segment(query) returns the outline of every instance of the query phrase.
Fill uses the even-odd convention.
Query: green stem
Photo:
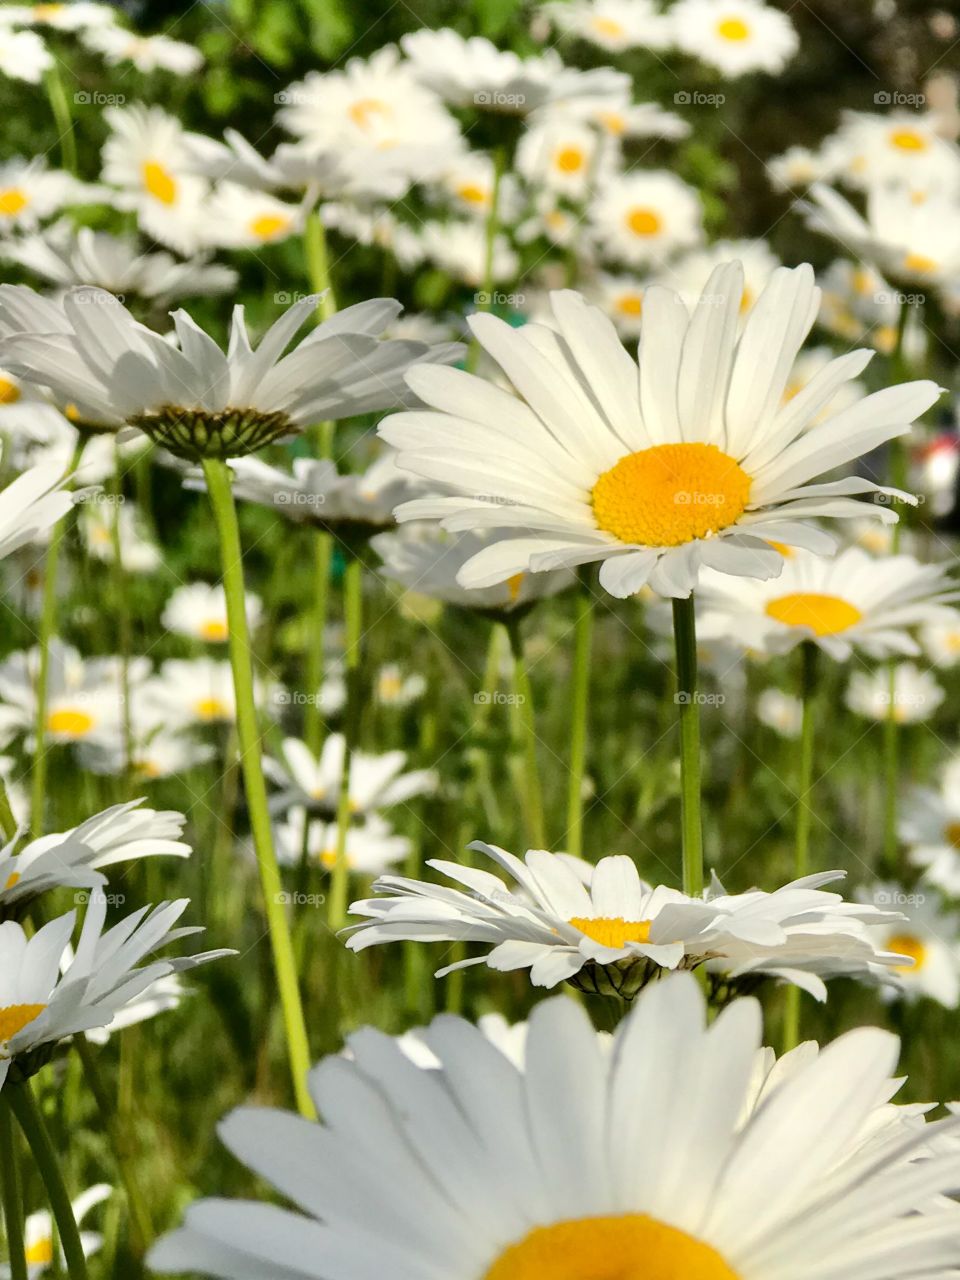
[[[17,830],[17,822],[10,803],[9,796],[5,781],[0,776],[0,831],[6,841],[12,840]]]
[[[306,1083],[310,1064],[310,1050],[299,989],[292,939],[284,907],[285,897],[273,842],[266,789],[261,761],[261,745],[254,695],[251,647],[245,609],[245,591],[241,543],[229,467],[220,460],[204,459],[203,470],[218,533],[227,610],[230,657],[236,701],[236,719],[243,777],[286,1033],[286,1044],[299,1111],[306,1117],[315,1118],[316,1112]]]
[[[345,633],[345,653],[344,658],[347,700],[344,724],[344,747],[337,812],[337,834],[336,857],[331,878],[328,922],[333,933],[346,925],[349,873],[346,846],[351,816],[349,781],[353,754],[357,746],[360,714],[359,682],[362,641],[362,560],[357,556],[351,556],[346,565],[343,578]]]
[[[48,98],[58,132],[62,166],[68,172],[76,176],[78,168],[76,144],[71,107],[58,70],[55,64],[46,74],[45,82]]]
[[[323,719],[319,696],[324,674],[324,640],[328,615],[329,587],[333,557],[333,536],[321,530],[312,533],[313,547],[313,605],[306,665],[307,696],[304,736],[306,744],[315,756],[319,754],[323,732]]]
[[[891,659],[888,664],[888,708],[883,723],[884,826],[883,849],[883,863],[886,874],[894,876],[898,873],[898,800],[900,727],[897,715],[896,688],[896,659]]]
[[[83,1033],[73,1038],[87,1083],[96,1103],[103,1124],[110,1138],[118,1171],[126,1193],[130,1216],[130,1239],[132,1250],[138,1258],[142,1257],[154,1235],[148,1204],[141,1188],[127,1135],[133,1132],[132,1125],[121,1125],[101,1077],[96,1055]]]
[[[583,839],[583,786],[586,755],[588,710],[590,687],[590,664],[594,614],[592,593],[587,583],[582,581],[577,604],[572,691],[570,763],[568,798],[566,850],[576,856],[582,855]]]
[[[534,848],[545,848],[544,816],[538,758],[535,716],[531,685],[525,657],[524,646],[520,624],[518,618],[510,617],[505,624],[514,661],[514,688],[517,701],[517,717],[522,737],[524,756],[524,780],[529,844]]]
[[[113,488],[114,501],[110,522],[110,532],[113,554],[114,587],[116,596],[115,612],[120,652],[120,676],[122,708],[122,730],[124,749],[124,768],[123,777],[124,799],[128,799],[132,791],[134,752],[130,687],[130,657],[133,649],[131,623],[120,524],[120,515],[123,499],[121,472],[121,456],[118,446],[115,451],[115,474]]]
[[[673,618],[676,660],[677,689],[676,698],[679,714],[681,781],[682,875],[684,893],[693,897],[701,896],[704,884],[701,792],[700,706],[698,693],[695,604],[692,593],[687,599],[673,599]]]
[[[321,296],[317,306],[318,317],[321,321],[330,318],[337,311],[337,303],[331,280],[328,248],[323,224],[318,211],[313,209],[307,220],[304,232],[304,249],[310,285],[314,292]]]
[[[0,1193],[2,1197],[3,1217],[9,1261],[8,1262],[11,1280],[29,1280],[23,1233],[23,1213],[19,1175],[19,1169],[10,1107],[0,1094]]]
[[[804,642],[801,651],[801,685],[802,719],[799,749],[797,788],[797,815],[795,833],[795,854],[794,877],[799,879],[809,874],[809,842],[812,814],[811,795],[813,783],[815,707],[818,682],[819,650],[813,642]],[[783,1041],[782,1051],[787,1052],[800,1042],[800,989],[793,984],[786,988],[784,1012]]]
[[[502,180],[506,165],[506,156],[504,148],[497,148],[493,155],[494,167],[493,182],[490,207],[485,226],[485,242],[483,278],[480,292],[477,296],[476,311],[481,312],[489,311],[492,307],[495,282],[494,271],[495,251],[500,219],[500,196]],[[466,359],[466,369],[472,373],[477,365],[481,349],[478,340],[474,337],[470,343]]]
[[[59,1159],[29,1083],[8,1086],[4,1093],[29,1146],[47,1192],[71,1280],[87,1280],[86,1261],[70,1198],[62,1176]]]

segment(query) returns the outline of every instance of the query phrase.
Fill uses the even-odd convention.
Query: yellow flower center
[[[178,187],[176,180],[163,165],[155,161],[145,161],[142,167],[142,175],[145,188],[148,193],[163,204],[172,205],[177,201]]]
[[[267,241],[276,238],[289,229],[291,221],[288,216],[277,214],[265,214],[254,218],[250,224],[250,231],[253,236],[262,241]]]
[[[621,314],[632,317],[640,316],[642,312],[642,295],[639,293],[627,293],[619,296],[615,303],[615,307]]]
[[[141,758],[133,761],[132,764],[133,769],[137,776],[144,779],[155,779],[160,777],[162,772],[160,766],[156,761],[152,761],[148,758]]]
[[[20,188],[11,188],[0,191],[0,215],[9,216],[15,216],[23,211],[29,203],[29,195]]]
[[[21,878],[20,873],[16,872],[12,872],[9,876],[4,886],[4,892],[12,890],[19,882]]]
[[[900,971],[915,971],[920,969],[926,961],[926,946],[920,939],[913,935],[907,934],[898,934],[891,937],[887,943],[887,950],[905,956],[914,963],[895,966]]]
[[[199,631],[202,638],[207,641],[214,642],[225,642],[228,638],[228,627],[226,621],[222,619],[208,619],[201,624]]]
[[[918,274],[927,274],[936,271],[938,265],[936,260],[928,256],[910,251],[903,259],[903,269]]]
[[[748,24],[742,19],[738,17],[732,17],[723,20],[717,24],[716,30],[718,35],[725,40],[735,42],[741,42],[748,39],[752,33]]]
[[[20,399],[21,393],[18,385],[10,379],[0,376],[0,404],[11,404],[15,403]]]
[[[25,1248],[25,1259],[28,1264],[35,1265],[49,1266],[53,1260],[53,1244],[50,1237],[44,1237]]]
[[[793,548],[783,543],[773,540],[768,540],[768,544],[785,558],[791,558],[795,554]]]
[[[598,16],[592,19],[591,26],[595,33],[602,36],[615,39],[622,37],[624,34],[624,28],[622,24],[614,19],[606,16]]]
[[[41,4],[33,6],[32,12],[35,19],[43,21],[44,20],[55,17],[62,13],[67,8],[65,4],[52,3],[50,4]]]
[[[585,1218],[534,1228],[523,1240],[507,1248],[485,1274],[484,1280],[741,1280],[715,1249],[682,1231],[643,1214],[626,1214],[618,1216]]]
[[[710,443],[661,444],[625,456],[597,479],[591,494],[596,525],[625,543],[656,547],[675,546],[710,536],[738,521],[749,501],[751,479],[735,460]]]
[[[854,271],[852,278],[852,284],[854,292],[861,296],[866,296],[876,291],[876,279],[870,272],[861,268]]]
[[[46,1009],[46,1004],[17,1004],[4,1007],[0,1007],[0,1046],[5,1044],[39,1016]]]
[[[568,146],[560,149],[557,153],[555,159],[556,166],[562,173],[575,173],[581,170],[584,163],[584,155],[581,149],[573,146]]]
[[[574,917],[567,921],[570,925],[605,947],[622,948],[629,942],[645,943],[649,941],[651,920],[629,921],[619,917],[600,917],[594,918]]]
[[[651,208],[635,207],[629,211],[626,220],[627,227],[634,234],[640,236],[654,236],[662,229],[663,223],[660,214]]]
[[[391,108],[381,100],[372,98],[356,100],[348,109],[348,116],[360,129],[368,130],[374,122],[375,117],[388,118],[392,113]]]
[[[955,848],[960,850],[960,821],[955,821],[945,825],[944,834],[948,842]]]
[[[336,848],[329,848],[322,851],[318,856],[318,860],[325,869],[332,870],[335,868],[338,862],[338,857]],[[345,861],[348,869],[352,869],[354,864],[349,855],[345,855]]]
[[[464,183],[457,188],[457,194],[465,203],[482,206],[487,204],[487,191],[477,183]]]
[[[378,693],[382,700],[389,701],[393,700],[399,697],[402,691],[402,681],[400,677],[392,673],[380,677]]]
[[[900,150],[912,152],[919,152],[927,150],[929,145],[926,137],[914,130],[908,129],[894,130],[889,136],[892,147]]]
[[[49,732],[72,737],[84,737],[92,730],[95,724],[94,717],[82,710],[67,708],[51,711],[47,719],[47,728]]]
[[[510,602],[515,604],[519,598],[525,575],[522,571],[507,578],[506,584],[508,589]]]
[[[600,126],[610,133],[619,136],[626,130],[626,119],[622,114],[610,111],[601,111],[596,114],[596,119]]]
[[[226,705],[221,699],[212,696],[201,699],[194,703],[195,714],[202,720],[213,720],[229,718],[229,710]]]
[[[862,617],[860,610],[840,597],[823,593],[806,593],[800,592],[787,594],[769,601],[766,606],[767,615],[789,626],[810,628],[817,636],[833,635],[844,631],[857,623]]]

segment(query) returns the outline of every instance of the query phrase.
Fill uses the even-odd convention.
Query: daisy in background
[[[875,268],[866,263],[853,263],[841,259],[833,262],[820,279],[821,295],[820,325],[847,342],[868,344],[885,354],[890,354],[896,345],[900,312],[899,293],[880,274]],[[922,325],[908,315],[904,337],[904,352],[912,360],[918,359],[923,349]]]
[[[960,617],[946,622],[932,623],[922,628],[920,635],[920,641],[924,652],[934,665],[941,668],[949,668],[957,665],[960,660]]]
[[[920,647],[912,633],[921,626],[939,622],[960,625],[960,613],[949,605],[960,597],[960,588],[949,578],[950,565],[923,564],[908,554],[874,558],[859,547],[848,547],[832,559],[802,551],[790,552],[778,577],[763,582],[704,571],[698,597],[703,611],[699,631],[704,640],[719,637],[765,653],[784,653],[807,641],[818,645],[835,660],[847,661],[856,650],[878,660],[896,654],[919,655]]]
[[[769,688],[762,691],[757,699],[755,709],[757,719],[767,727],[772,729],[782,737],[792,740],[799,738],[802,725],[802,704],[800,699],[775,688]]]
[[[742,999],[708,1025],[704,997],[692,975],[673,975],[646,991],[607,1042],[597,1034],[585,1011],[566,998],[541,1002],[529,1019],[522,1065],[462,1018],[444,1016],[422,1033],[432,1060],[418,1067],[390,1037],[367,1027],[348,1038],[349,1052],[323,1060],[309,1080],[322,1125],[264,1107],[235,1110],[218,1129],[225,1146],[292,1208],[254,1201],[206,1200],[189,1208],[183,1226],[154,1245],[147,1262],[155,1271],[233,1277],[284,1274],[304,1280],[442,1276],[508,1280],[607,1278],[629,1274],[704,1280],[783,1280],[803,1276],[909,1280],[937,1274],[956,1245],[960,1211],[949,1197],[960,1181],[960,1161],[951,1118],[931,1122],[913,1114],[895,1127],[886,1108],[896,1089],[897,1037],[875,1028],[857,1028],[818,1052],[804,1050],[779,1071],[767,1054],[769,1085],[757,1069],[762,1035],[759,1005]],[[452,1145],[438,1150],[438,1125]]]
[[[732,982],[744,975],[770,975],[801,986],[822,1000],[827,996],[822,978],[843,973],[873,980],[896,960],[872,944],[864,922],[885,920],[885,914],[841,899],[820,887],[845,875],[835,871],[798,880],[771,893],[758,891],[728,896],[717,880],[698,898],[642,880],[632,859],[624,856],[604,857],[595,865],[542,850],[529,850],[523,860],[496,846],[476,842],[468,847],[489,856],[514,884],[486,871],[438,859],[426,863],[469,891],[388,875],[374,883],[375,897],[352,904],[350,912],[366,918],[353,929],[346,946],[356,951],[393,941],[469,941],[490,944],[486,955],[455,962],[438,971],[437,977],[480,963],[498,971],[529,970],[532,985],[552,987],[567,980],[586,992],[630,997],[665,969],[692,968],[709,961],[711,971]]]
[[[168,722],[180,726],[191,725],[195,727],[235,722],[236,707],[230,663],[225,659],[199,658],[188,660],[171,659],[164,662],[156,674],[143,682],[135,702],[135,715],[138,701],[148,723]],[[261,705],[266,699],[266,690],[258,684],[256,691]]]
[[[518,575],[601,561],[600,583],[611,594],[625,598],[647,585],[660,595],[686,598],[696,585],[702,565],[736,576],[776,578],[786,560],[771,542],[829,553],[835,541],[811,520],[872,515],[885,523],[898,518],[889,506],[855,500],[878,486],[854,477],[817,484],[816,479],[909,430],[911,422],[934,403],[940,392],[933,382],[916,382],[882,390],[811,426],[842,385],[861,374],[872,353],[853,351],[832,362],[785,405],[783,401],[797,355],[818,313],[819,297],[810,267],[776,270],[741,330],[742,268],[735,262],[716,270],[692,316],[677,294],[655,285],[645,291],[638,365],[625,351],[610,320],[573,291],[551,294],[556,331],[533,324],[516,331],[492,315],[471,316],[470,328],[516,389],[515,396],[464,372],[426,367],[409,371],[408,383],[433,412],[400,413],[381,422],[380,435],[400,452],[399,465],[454,494],[414,500],[397,509],[398,520],[440,520],[447,530],[520,528],[522,535],[503,536],[461,566],[457,581],[466,588],[491,587]]]
[[[912,662],[900,662],[893,668],[892,717],[898,724],[915,724],[930,719],[945,699],[945,692],[929,671],[923,671]],[[855,672],[851,677],[845,696],[846,706],[856,714],[874,721],[885,721],[891,718],[891,685],[889,669],[882,668],[872,672]]]
[[[222,584],[192,583],[177,588],[166,603],[161,618],[161,624],[169,631],[187,638],[215,644],[226,644],[229,635],[225,592]],[[261,624],[264,606],[258,596],[247,592],[245,606],[248,626],[252,632]]]
[[[117,11],[112,5],[96,3],[91,0],[67,0],[61,3],[39,3],[32,5],[18,5],[4,6],[2,13],[2,22],[20,26],[39,26],[62,32],[82,32],[98,27],[107,27],[116,23]]]
[[[405,708],[421,698],[427,690],[427,680],[419,673],[405,673],[398,664],[391,663],[383,665],[376,673],[373,684],[373,696],[376,702],[383,706]]]
[[[108,66],[116,66],[126,62],[132,63],[140,73],[148,74],[159,69],[181,76],[189,76],[200,70],[204,62],[203,54],[195,46],[161,35],[141,36],[117,26],[97,26],[85,30],[80,37],[86,47],[102,55]]]
[[[68,205],[103,202],[107,194],[103,188],[80,182],[69,173],[49,169],[42,158],[31,159],[15,158],[0,165],[0,235],[6,236],[32,230],[41,222],[60,212]]]
[[[798,36],[788,16],[779,10],[754,0],[678,0],[669,11],[673,42],[680,50],[710,65],[725,78],[732,79],[754,71],[778,74],[793,59],[799,47]]]
[[[33,1280],[47,1273],[53,1265],[55,1254],[53,1217],[48,1210],[42,1210],[28,1215],[23,1224],[24,1250],[29,1280]],[[74,1219],[78,1226],[97,1207],[113,1195],[113,1188],[107,1184],[97,1184],[76,1197],[71,1206]],[[84,1256],[88,1258],[95,1256],[102,1248],[103,1236],[97,1232],[81,1231],[80,1238]],[[0,1263],[0,1280],[10,1280],[12,1273],[8,1265]],[[61,1250],[60,1270],[66,1269],[66,1260]]]
[[[910,862],[922,869],[924,878],[952,898],[960,898],[960,759],[955,758],[942,769],[937,787],[913,785],[904,798],[899,817],[898,835],[908,849]]]
[[[851,111],[845,113],[841,127],[821,144],[826,166],[832,176],[863,190],[879,185],[907,188],[914,197],[922,198],[934,191],[960,195],[960,149],[943,135],[941,119],[934,114],[900,110],[882,115]]]
[[[501,615],[528,608],[537,601],[551,597],[575,585],[577,577],[572,570],[563,569],[541,574],[518,573],[505,581],[486,588],[466,588],[460,584],[460,572],[466,564],[497,540],[488,534],[472,533],[449,535],[431,525],[403,527],[399,532],[379,534],[370,544],[383,562],[378,570],[382,576],[401,585],[407,592],[429,597],[460,608]]]
[[[112,564],[115,559],[115,538],[119,538],[124,573],[149,574],[159,568],[163,561],[160,548],[146,533],[140,512],[132,502],[126,501],[116,510],[105,503],[85,503],[82,507],[80,527],[86,551],[95,560]],[[115,534],[114,521],[119,526]]]
[[[216,749],[210,744],[199,742],[187,733],[189,726],[182,723],[170,727],[154,724],[142,729],[142,700],[135,700],[133,707],[134,724],[129,754],[124,726],[120,726],[114,735],[103,733],[94,741],[81,744],[78,753],[81,767],[95,773],[122,777],[130,773],[143,784],[182,775],[215,759]],[[197,720],[206,723],[212,718],[208,715],[205,719],[197,715]]]
[[[635,340],[639,338],[642,326],[643,295],[647,282],[635,275],[598,272],[586,281],[584,287],[584,297],[610,318],[622,339]]]
[[[291,736],[283,740],[279,759],[265,757],[264,770],[269,780],[281,789],[270,799],[273,812],[285,812],[296,806],[304,806],[313,813],[334,815],[338,805],[343,769],[345,742],[342,734],[328,734],[319,757],[314,756],[304,742]],[[437,774],[431,770],[404,771],[408,755],[398,749],[378,755],[361,751],[351,752],[348,785],[349,808],[354,816],[370,814],[379,809],[403,803],[415,797],[433,792],[437,785]]]
[[[267,192],[256,191],[232,182],[224,182],[214,189],[209,200],[208,209],[212,224],[210,242],[229,249],[251,249],[282,242],[302,233],[307,209],[281,200]]]
[[[713,273],[720,264],[734,260],[741,261],[744,274],[744,284],[741,299],[741,313],[745,318],[769,282],[775,270],[781,265],[767,243],[762,240],[726,240],[685,254],[658,272],[656,282],[677,291],[689,309],[697,306]],[[803,359],[805,353],[800,354],[798,362]]]
[[[42,1067],[56,1045],[74,1035],[98,1027],[109,1027],[114,1017],[158,979],[234,953],[221,950],[185,957],[150,959],[165,946],[203,929],[174,927],[190,902],[186,899],[139,909],[105,932],[106,894],[92,891],[76,948],[61,974],[60,965],[76,926],[75,910],[53,920],[28,937],[20,925],[10,920],[0,924],[0,1090],[6,1081],[20,1082]]]
[[[689,136],[692,127],[686,120],[652,102],[634,102],[630,92],[613,94],[589,95],[550,105],[543,113],[552,116],[560,115],[589,124],[613,141],[650,138],[677,140]],[[530,124],[536,123],[540,118],[540,113],[535,113]]]
[[[85,1032],[85,1037],[90,1043],[100,1046],[105,1045],[112,1036],[127,1028],[149,1020],[163,1013],[172,1011],[178,1008],[184,996],[191,994],[177,974],[170,974],[154,980],[143,992],[117,1013],[108,1027],[96,1027]],[[70,954],[68,950],[65,963],[69,966]]]
[[[538,116],[524,131],[517,147],[516,170],[536,192],[546,191],[575,202],[584,201],[593,189],[613,174],[618,160],[610,140],[589,124],[560,112],[549,112]]]
[[[54,66],[53,58],[41,37],[32,31],[17,31],[0,22],[0,75],[35,85],[40,83],[44,74]]]
[[[804,190],[815,182],[828,180],[834,176],[822,155],[803,146],[795,145],[788,148],[784,153],[769,160],[765,166],[768,177],[774,189],[783,192]]]
[[[547,4],[545,10],[556,28],[566,35],[575,36],[609,53],[616,54],[637,47],[659,50],[667,48],[673,41],[673,25],[668,14],[661,13],[650,0],[574,0],[570,2]]]
[[[921,885],[909,893],[895,883],[879,883],[859,892],[858,897],[865,902],[897,910],[905,916],[905,920],[871,927],[880,947],[903,957],[903,964],[896,967],[897,985],[886,987],[884,993],[890,1000],[899,996],[912,1001],[924,995],[953,1010],[960,1004],[960,918],[941,909],[935,893]]]
[[[591,233],[599,251],[606,258],[617,260],[636,266],[661,263],[671,254],[702,241],[702,208],[696,191],[674,175],[665,171],[634,171],[610,179],[596,194],[589,211]]]
[[[49,646],[49,667],[47,679],[45,738],[51,743],[80,743],[114,731],[121,723],[121,658],[114,656],[84,659],[76,649],[53,636]],[[21,728],[28,734],[32,733],[36,718],[36,690],[40,661],[39,648],[13,653],[0,663],[0,698],[6,706],[17,712]],[[144,680],[150,668],[146,658],[135,658],[128,665],[128,682],[133,688]],[[26,745],[30,750],[31,740],[28,736]]]
[[[282,865],[301,866],[305,850],[308,862],[325,871],[333,871],[338,862],[338,823],[310,816],[305,808],[295,807],[289,810],[283,823],[276,824],[275,831],[278,858]],[[348,870],[363,876],[378,876],[408,857],[412,841],[394,833],[390,825],[376,814],[371,814],[360,823],[354,823],[347,827],[345,853]]]
[[[476,288],[486,283],[488,276],[495,284],[515,280],[519,270],[519,260],[506,235],[498,234],[493,238],[489,273],[487,258],[488,251],[486,228],[476,220],[455,219],[443,222],[431,221],[424,223],[420,230],[419,242],[424,258],[460,282]]]

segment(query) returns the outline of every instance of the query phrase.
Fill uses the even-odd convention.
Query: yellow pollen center
[[[178,193],[177,182],[165,167],[156,161],[146,161],[142,167],[142,173],[144,185],[148,193],[163,204],[172,205],[176,202]]]
[[[602,128],[615,135],[620,135],[625,131],[626,125],[626,119],[620,114],[615,112],[605,111],[601,111],[597,113],[596,119]]]
[[[660,215],[654,209],[635,207],[629,211],[626,220],[627,227],[634,234],[640,236],[652,236],[657,234],[662,228],[663,223]]]
[[[809,628],[818,636],[834,635],[844,631],[857,623],[862,617],[860,610],[840,597],[828,594],[799,592],[787,594],[769,601],[766,606],[767,615],[788,626]]]
[[[53,1245],[50,1237],[43,1237],[25,1249],[25,1259],[28,1264],[35,1265],[49,1266],[53,1260]]]
[[[938,265],[936,260],[926,255],[910,252],[903,258],[903,268],[908,271],[919,274],[926,274],[935,271]]]
[[[960,821],[954,821],[947,824],[944,829],[944,835],[947,841],[955,848],[960,850]]]
[[[82,737],[87,735],[94,726],[95,722],[94,718],[86,712],[77,709],[63,708],[50,713],[47,719],[47,728],[49,732],[74,737]]]
[[[749,25],[739,17],[732,17],[723,20],[717,24],[716,31],[721,38],[730,41],[739,42],[749,39],[751,32]]]
[[[11,188],[0,191],[0,215],[14,216],[22,212],[29,203],[29,197],[26,192],[19,188]]]
[[[20,873],[16,872],[12,872],[9,876],[4,886],[4,892],[12,890],[19,882],[21,878]]]
[[[39,1016],[46,1009],[46,1004],[17,1004],[0,1008],[0,1045],[3,1045],[11,1039]]]
[[[700,443],[661,444],[625,456],[597,479],[591,494],[596,525],[625,543],[655,547],[679,545],[710,536],[738,521],[749,501],[751,479],[735,460],[713,445]]]
[[[624,35],[624,28],[622,24],[614,19],[604,16],[597,16],[592,20],[591,24],[593,31],[602,36],[615,39]]]
[[[215,720],[229,717],[229,710],[221,699],[211,696],[197,701],[194,705],[194,711],[201,720]]]
[[[62,13],[67,6],[64,4],[51,3],[35,5],[32,11],[34,18],[41,21],[46,19],[55,17]]]
[[[226,621],[222,619],[209,619],[202,623],[199,630],[201,637],[205,640],[212,642],[225,642],[228,638],[228,627]]]
[[[335,868],[338,862],[338,857],[336,848],[328,848],[319,853],[318,860],[325,869],[332,870]],[[344,858],[347,868],[352,869],[354,864],[349,855],[345,855]]]
[[[360,128],[366,130],[370,128],[377,116],[385,118],[392,114],[390,107],[381,100],[370,98],[358,100],[349,106],[348,113],[351,120]]]
[[[556,156],[556,166],[562,173],[576,173],[582,169],[584,162],[583,152],[577,147],[570,146],[561,148]]]
[[[887,950],[904,956],[912,960],[914,964],[909,964],[894,966],[900,971],[916,971],[922,967],[926,958],[926,947],[923,942],[914,935],[906,934],[898,934],[891,937],[887,943]]]
[[[891,145],[900,150],[915,152],[925,151],[928,147],[928,141],[922,134],[910,129],[895,130],[890,135]]]
[[[0,404],[12,404],[17,402],[20,398],[21,393],[17,384],[7,378],[0,376]]]
[[[785,558],[790,558],[795,554],[793,548],[783,543],[773,540],[768,540],[768,544]]]
[[[620,917],[599,917],[595,918],[573,917],[567,923],[603,946],[614,948],[623,948],[628,942],[648,943],[651,924],[651,920],[637,921],[628,921]]]
[[[715,1249],[682,1231],[641,1213],[616,1216],[586,1218],[561,1222],[533,1229],[523,1240],[507,1248],[487,1271],[484,1280],[741,1280]]]
[[[487,191],[477,183],[464,183],[457,188],[457,195],[465,202],[470,204],[482,206],[487,203]]]
[[[642,295],[638,293],[624,294],[617,299],[615,305],[617,310],[622,314],[633,317],[641,316],[642,310]]]
[[[389,701],[398,698],[402,691],[402,682],[400,677],[392,674],[381,677],[379,683],[379,694],[381,699]]]
[[[250,233],[258,239],[264,241],[275,239],[290,228],[291,219],[287,216],[278,214],[265,214],[254,218],[250,224]]]

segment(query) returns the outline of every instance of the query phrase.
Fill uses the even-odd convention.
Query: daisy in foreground
[[[523,860],[498,847],[477,842],[469,847],[489,856],[513,878],[514,885],[489,872],[437,859],[426,864],[467,888],[469,893],[407,878],[384,876],[373,885],[377,897],[353,903],[351,913],[369,918],[356,927],[346,946],[355,951],[390,941],[472,941],[492,944],[488,954],[450,964],[435,976],[482,963],[497,971],[529,969],[533,985],[552,987],[565,980],[590,993],[630,997],[660,972],[710,963],[710,972],[731,981],[741,976],[769,974],[801,986],[822,1000],[827,994],[817,972],[833,977],[842,972],[874,978],[902,958],[883,952],[871,942],[866,924],[887,922],[891,913],[849,902],[820,888],[844,873],[830,872],[798,880],[771,893],[758,891],[728,896],[717,880],[698,898],[641,880],[633,860],[625,856],[602,857],[595,866],[570,856],[531,849]]]
[[[555,330],[531,323],[518,331],[487,313],[470,318],[475,336],[514,386],[517,396],[467,373],[432,366],[409,370],[408,385],[435,411],[399,413],[382,422],[379,433],[400,452],[399,465],[454,492],[451,496],[417,499],[398,508],[398,520],[439,519],[448,530],[522,528],[524,535],[505,537],[468,561],[459,572],[461,586],[490,587],[517,574],[601,561],[600,582],[611,594],[625,598],[647,585],[663,596],[688,597],[703,565],[736,576],[775,578],[785,562],[771,540],[823,553],[833,549],[833,539],[811,520],[871,514],[889,523],[898,519],[887,507],[855,500],[878,486],[855,477],[819,483],[815,480],[904,432],[940,395],[934,382],[915,382],[881,390],[822,420],[820,413],[843,386],[861,374],[872,353],[858,350],[831,361],[795,396],[783,403],[795,361],[819,310],[819,295],[810,266],[775,270],[739,333],[743,270],[736,261],[716,268],[692,313],[673,291],[654,285],[645,291],[638,366],[621,345],[611,321],[571,290],[551,294]]]
[[[564,998],[541,1003],[529,1021],[523,1066],[511,1060],[477,1028],[459,1017],[440,1017],[422,1034],[437,1064],[419,1067],[385,1034],[366,1027],[348,1040],[352,1058],[329,1057],[312,1072],[311,1087],[323,1126],[270,1109],[238,1109],[219,1128],[227,1148],[296,1207],[226,1199],[202,1201],[188,1210],[185,1225],[155,1245],[148,1262],[157,1271],[283,1280],[434,1280],[625,1280],[898,1280],[947,1274],[960,1245],[960,1206],[945,1197],[960,1187],[960,1147],[949,1138],[954,1119],[877,1127],[884,1105],[896,1091],[897,1037],[875,1028],[858,1028],[815,1054],[795,1055],[777,1080],[768,1076],[756,1106],[761,1010],[752,999],[739,1000],[708,1027],[703,997],[691,975],[676,975],[647,991],[606,1046],[582,1010]]]

